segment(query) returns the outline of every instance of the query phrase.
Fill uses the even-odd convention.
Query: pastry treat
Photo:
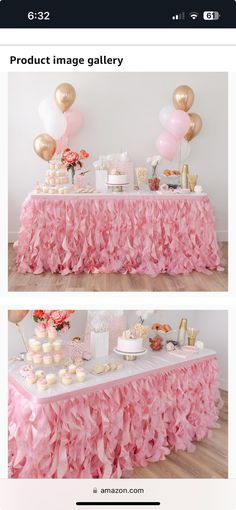
[[[43,357],[43,363],[46,365],[51,365],[53,362],[53,357],[49,352],[47,355],[46,353]]]
[[[86,379],[86,374],[84,370],[82,369],[77,369],[76,372],[76,378],[78,382],[84,382]]]
[[[48,384],[46,378],[39,378],[37,382],[37,386],[40,391],[44,391],[44,390],[48,389]]]
[[[40,352],[41,350],[41,342],[39,340],[35,340],[34,343],[31,344],[31,347],[32,351],[36,352]]]
[[[29,347],[32,349],[32,345],[34,344],[36,340],[35,337],[33,337],[29,339],[28,342]]]
[[[55,384],[57,382],[57,378],[55,374],[54,373],[50,373],[46,375],[46,380],[49,386],[50,385]]]
[[[34,364],[42,364],[43,362],[43,358],[41,354],[39,353],[35,354],[34,353],[33,360]]]
[[[72,363],[72,365],[71,363],[68,367],[68,373],[73,374],[77,373],[76,372],[76,365]]]
[[[27,365],[23,366],[20,370],[20,375],[23,377],[27,377],[31,372],[32,374],[33,368],[33,366],[31,365]]]
[[[58,364],[59,363],[61,363],[63,359],[63,356],[61,352],[57,352],[59,353],[55,353],[53,356],[53,361]]]
[[[72,376],[70,374],[66,373],[67,374],[64,374],[62,378],[62,382],[64,385],[68,385],[72,384],[73,380]]]
[[[52,352],[53,348],[50,342],[47,342],[43,344],[42,347],[44,353],[48,353]]]
[[[55,328],[53,327],[52,327],[47,330],[48,336],[48,338],[53,339],[55,339],[57,336],[57,332]]]
[[[180,176],[180,172],[177,170],[164,170],[163,173],[163,175],[168,176],[166,177],[173,176]]]
[[[154,323],[152,326],[152,330],[161,331],[165,333],[167,333],[171,331],[172,329],[170,325],[168,324]]]
[[[55,340],[52,345],[53,345],[54,352],[55,351],[60,351],[62,347],[62,341],[60,340]]]
[[[68,371],[64,368],[63,368],[59,370],[58,374],[61,379],[67,372]]]
[[[45,329],[45,326],[44,326],[42,324],[38,325],[35,329],[35,333],[38,338],[43,338],[47,337],[47,333]]]
[[[27,361],[32,363],[33,362],[33,358],[34,352],[32,351],[28,351],[26,354],[26,359]]]
[[[45,372],[42,370],[36,370],[35,373],[36,377],[39,378],[44,378],[45,376]]]
[[[27,384],[31,385],[36,383],[37,381],[37,377],[35,373],[34,372],[30,372],[27,376],[26,379]]]

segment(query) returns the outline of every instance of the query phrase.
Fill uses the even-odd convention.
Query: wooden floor
[[[9,291],[53,291],[57,292],[64,291],[157,291],[205,291],[218,292],[227,291],[228,285],[227,262],[227,243],[222,243],[221,247],[225,272],[214,271],[208,275],[196,272],[186,275],[172,276],[165,274],[161,274],[154,278],[143,275],[124,275],[112,273],[113,274],[89,274],[83,273],[79,275],[72,274],[65,276],[58,274],[44,273],[40,275],[26,274],[17,274],[15,264],[15,255],[12,244],[9,245]]]
[[[130,478],[228,478],[228,470],[227,466],[228,462],[227,456],[228,446],[228,403],[227,392],[222,391],[221,394],[224,404],[223,408],[221,409],[219,422],[220,428],[214,429],[211,438],[195,443],[196,449],[194,453],[181,452],[173,453],[167,456],[166,460],[148,464],[148,467],[142,468],[136,468],[132,473]]]

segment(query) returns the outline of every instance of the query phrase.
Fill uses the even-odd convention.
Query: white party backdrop
[[[153,314],[148,316],[145,322],[149,324],[154,322],[169,323],[173,329],[177,329],[181,318],[186,316],[189,326],[199,329],[200,333],[198,338],[203,340],[207,348],[213,349],[217,352],[220,372],[220,388],[227,390],[228,386],[228,319],[226,311],[205,311],[201,310],[191,311],[176,310],[168,311],[154,311]],[[63,337],[66,339],[71,339],[75,336],[79,336],[83,337],[85,330],[87,318],[87,311],[78,311],[70,317],[71,328]],[[23,349],[20,337],[15,325],[9,322],[9,357],[15,356],[24,349]],[[27,340],[34,332],[35,325],[30,312],[21,323],[21,326]],[[138,321],[135,311],[124,311],[124,318],[128,328]]]
[[[227,166],[228,144],[227,138],[228,126],[228,92],[227,73],[67,73],[9,73],[9,241],[15,241],[19,227],[20,206],[27,195],[35,186],[36,181],[43,181],[47,164],[33,153],[32,142],[35,136],[45,131],[38,113],[38,104],[44,97],[53,96],[56,86],[62,82],[68,81],[78,90],[76,103],[83,115],[83,124],[79,132],[69,145],[75,150],[85,148],[91,155],[86,166],[92,167],[92,163],[101,154],[108,154],[114,152],[128,151],[136,166],[144,166],[146,157],[157,153],[155,140],[162,130],[158,117],[159,112],[162,107],[172,102],[172,91],[180,84],[189,84],[195,90],[195,100],[191,111],[199,113],[203,120],[203,130],[191,143],[191,153],[188,161],[191,171],[199,174],[199,182],[210,195],[215,211],[218,236],[220,240],[227,240]],[[165,162],[165,168],[176,167],[173,163]]]

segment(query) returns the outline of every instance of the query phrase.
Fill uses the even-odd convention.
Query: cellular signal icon
[[[180,12],[182,13],[177,14],[173,16],[172,15],[172,20],[185,20],[185,12]]]

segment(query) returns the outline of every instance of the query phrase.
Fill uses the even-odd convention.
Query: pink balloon
[[[66,119],[67,125],[65,133],[69,138],[73,137],[77,132],[81,125],[82,117],[81,119],[81,114],[77,108],[73,107],[70,108],[64,112],[64,115]]]
[[[188,131],[190,126],[190,120],[189,115],[185,112],[181,110],[175,110],[170,116],[167,121],[166,125],[166,129],[178,140],[184,137]]]
[[[156,141],[156,146],[161,156],[168,160],[173,160],[176,154],[178,145],[177,142],[176,138],[170,133],[166,131],[163,131],[159,136]]]
[[[69,140],[68,136],[64,133],[56,142],[56,154],[58,154],[64,151],[68,146]]]

